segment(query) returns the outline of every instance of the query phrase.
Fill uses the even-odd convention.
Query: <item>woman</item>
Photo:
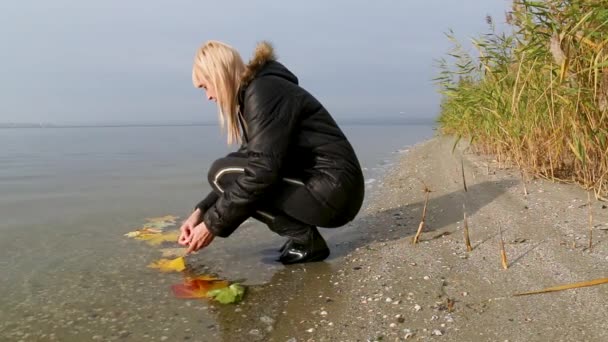
[[[219,41],[208,41],[197,51],[192,72],[194,87],[205,89],[207,98],[218,103],[220,123],[227,129],[228,143],[241,142],[240,150],[214,162],[207,175],[213,191],[195,207],[194,211],[181,227],[180,243],[188,247],[188,254],[210,245],[215,236],[227,237],[250,216],[268,225],[271,230],[289,239],[281,249],[279,260],[285,264],[290,264],[324,260],[331,253],[316,227],[339,227],[354,219],[361,207],[364,195],[364,186],[361,168],[352,146],[325,108],[310,94],[298,85],[298,78],[276,60],[272,46],[266,42],[259,43],[253,57],[246,66],[235,49]]]

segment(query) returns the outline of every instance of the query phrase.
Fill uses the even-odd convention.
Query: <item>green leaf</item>
[[[244,295],[245,291],[245,287],[237,283],[234,283],[227,287],[210,291],[206,294],[211,298],[223,304],[227,304],[240,302]]]

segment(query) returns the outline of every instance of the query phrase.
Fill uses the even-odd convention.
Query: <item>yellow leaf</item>
[[[148,265],[149,268],[154,268],[158,269],[163,272],[170,272],[174,271],[179,272],[183,271],[186,267],[185,266],[185,261],[183,257],[179,257],[174,259],[161,259]]]
[[[569,284],[552,287],[547,288],[542,290],[528,292],[515,294],[514,296],[522,296],[526,295],[539,294],[551,292],[561,291],[569,289],[585,287],[599,285],[608,283],[608,278],[601,278],[595,280],[580,282]]]
[[[149,244],[153,246],[157,246],[165,242],[175,242],[178,240],[180,233],[179,231],[171,231],[163,233],[156,233],[150,234],[144,233],[139,235],[134,238],[145,241]]]

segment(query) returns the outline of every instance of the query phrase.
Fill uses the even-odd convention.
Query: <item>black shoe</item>
[[[324,239],[318,231],[316,227],[312,226],[309,231],[302,239],[290,239],[291,244],[287,245],[280,256],[279,261],[286,265],[300,263],[312,262],[325,260],[330,255],[330,251]]]
[[[279,252],[279,253],[283,253],[291,244],[293,242],[291,238],[288,238],[282,246],[280,247]]]

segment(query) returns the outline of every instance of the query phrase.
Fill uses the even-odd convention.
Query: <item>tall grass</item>
[[[473,40],[478,56],[469,55],[451,32],[446,36],[453,42],[453,48],[447,56],[439,61],[440,71],[437,80],[443,97],[439,122],[443,132],[472,140],[473,146],[481,152],[496,155],[499,161],[517,166],[525,174],[531,174],[554,180],[577,182],[588,189],[593,189],[597,198],[605,198],[608,193],[608,0],[556,0],[534,1],[514,0],[511,11],[507,14],[508,32],[499,32],[495,29],[492,18],[487,17],[489,32]]]

